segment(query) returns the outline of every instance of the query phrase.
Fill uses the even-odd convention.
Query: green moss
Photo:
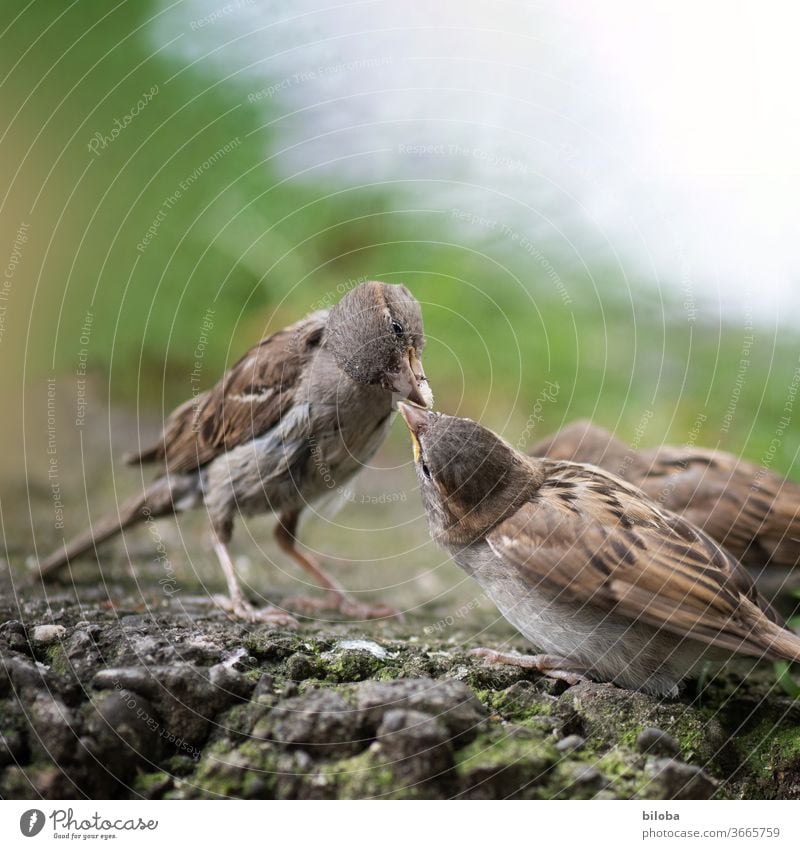
[[[59,641],[48,646],[45,651],[45,662],[56,675],[65,675],[71,672],[72,666],[66,654],[63,644]]]
[[[457,770],[463,774],[477,768],[501,768],[520,763],[525,763],[532,767],[543,768],[556,761],[559,757],[552,742],[546,740],[543,735],[537,735],[527,729],[502,727],[495,727],[486,734],[481,735],[458,752],[455,759]]]
[[[501,691],[485,690],[478,691],[476,695],[490,710],[505,719],[521,722],[534,717],[553,716],[555,699],[539,692],[526,682],[521,682]]]
[[[341,683],[348,682],[355,682],[373,678],[382,667],[382,662],[368,651],[356,649],[344,649],[336,653],[326,664],[326,677],[333,681]]]
[[[133,788],[136,793],[149,799],[161,798],[166,790],[172,785],[172,777],[168,771],[161,770],[151,772],[139,773],[136,777],[133,783]]]
[[[481,736],[456,754],[456,772],[462,795],[467,798],[550,798],[552,794],[551,786],[554,780],[554,769],[558,764],[560,756],[552,742],[525,728],[496,728]]]
[[[800,728],[782,728],[777,726],[772,718],[762,720],[736,739],[736,746],[745,762],[769,771],[793,769],[800,772]]]
[[[257,741],[249,741],[233,749],[223,740],[206,749],[196,770],[187,780],[179,795],[184,798],[270,798],[274,790],[277,754],[270,744]]]
[[[320,773],[335,788],[336,798],[353,799],[386,798],[393,796],[398,799],[403,794],[397,787],[396,779],[390,767],[376,762],[371,752],[365,751],[355,756],[322,766]]]
[[[254,630],[247,633],[243,640],[244,647],[253,655],[260,660],[271,661],[284,661],[293,654],[305,648],[302,641],[294,635],[267,631]]]

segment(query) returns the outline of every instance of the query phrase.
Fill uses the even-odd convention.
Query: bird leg
[[[327,593],[321,598],[298,596],[284,600],[287,606],[306,612],[334,610],[356,619],[376,619],[402,615],[398,610],[387,605],[362,603],[353,599],[339,583],[324,571],[314,558],[298,549],[296,536],[299,514],[286,512],[279,515],[274,534],[279,547],[313,578]]]
[[[583,674],[584,670],[577,670],[569,660],[555,656],[543,654],[535,655],[524,655],[502,652],[486,648],[476,648],[469,651],[470,655],[482,657],[491,663],[511,665],[536,671],[547,677],[564,681],[571,685],[588,682],[590,680]]]
[[[228,596],[215,596],[215,601],[218,605],[238,618],[255,623],[265,623],[281,628],[296,628],[300,626],[297,620],[288,613],[273,606],[259,609],[252,606],[243,593],[225,542],[220,539],[220,535],[214,532],[214,548],[225,575],[228,588]]]

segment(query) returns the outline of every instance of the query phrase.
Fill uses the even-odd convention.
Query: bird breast
[[[580,604],[569,599],[559,599],[528,582],[515,566],[498,557],[486,543],[479,543],[454,553],[457,563],[478,582],[503,615],[532,644],[545,653],[571,660],[598,679],[660,695],[675,695],[680,681],[699,667],[705,658],[717,655],[714,651],[694,641],[678,638],[668,633],[612,613],[607,613],[589,604]]]

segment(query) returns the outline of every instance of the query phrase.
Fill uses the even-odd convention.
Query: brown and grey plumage
[[[661,695],[676,694],[679,683],[706,659],[720,659],[735,653],[770,659],[800,660],[800,638],[782,626],[739,562],[694,524],[651,501],[642,491],[594,465],[528,457],[473,421],[438,414],[403,404],[400,409],[413,435],[418,476],[431,534],[486,591],[506,618],[546,654],[528,658],[481,650],[489,659],[522,664],[574,682],[583,676]]]
[[[533,447],[529,453],[534,456],[594,464],[619,476],[645,491],[653,500],[697,525],[749,567],[758,571],[767,566],[794,568],[800,561],[800,484],[786,479],[764,468],[725,452],[692,447],[663,446],[642,450],[632,449],[605,430],[587,421],[581,420],[570,424]]]
[[[160,475],[145,491],[121,505],[118,511],[41,562],[38,573],[47,576],[118,531],[144,520],[202,506],[206,510],[213,532],[214,546],[226,576],[232,609],[237,615],[286,623],[289,617],[273,609],[254,611],[242,594],[227,550],[235,516],[271,512],[279,514],[276,535],[279,545],[329,592],[329,602],[354,616],[386,615],[390,608],[356,604],[310,557],[297,548],[295,535],[301,512],[310,504],[341,489],[373,455],[387,434],[397,398],[408,398],[418,403],[430,403],[430,391],[418,356],[425,344],[420,306],[406,287],[369,281],[350,291],[331,309],[316,312],[260,341],[209,390],[177,408],[168,419],[157,443],[127,458],[130,463],[154,463],[163,467]]]

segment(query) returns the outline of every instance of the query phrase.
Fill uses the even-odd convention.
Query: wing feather
[[[167,420],[159,440],[154,445],[129,459],[130,463],[163,462],[167,471],[174,473],[187,472],[201,467],[216,457],[263,434],[277,424],[293,402],[302,373],[321,342],[327,317],[327,311],[320,311],[261,340],[234,365],[214,387],[178,407]]]
[[[536,497],[492,530],[487,539],[496,553],[526,572],[531,583],[555,597],[565,597],[725,649],[758,655],[779,656],[770,650],[777,627],[769,620],[769,606],[760,598],[747,574],[734,558],[686,520],[660,508],[627,483],[590,465],[544,461],[548,476]],[[562,497],[566,487],[571,498]]]

